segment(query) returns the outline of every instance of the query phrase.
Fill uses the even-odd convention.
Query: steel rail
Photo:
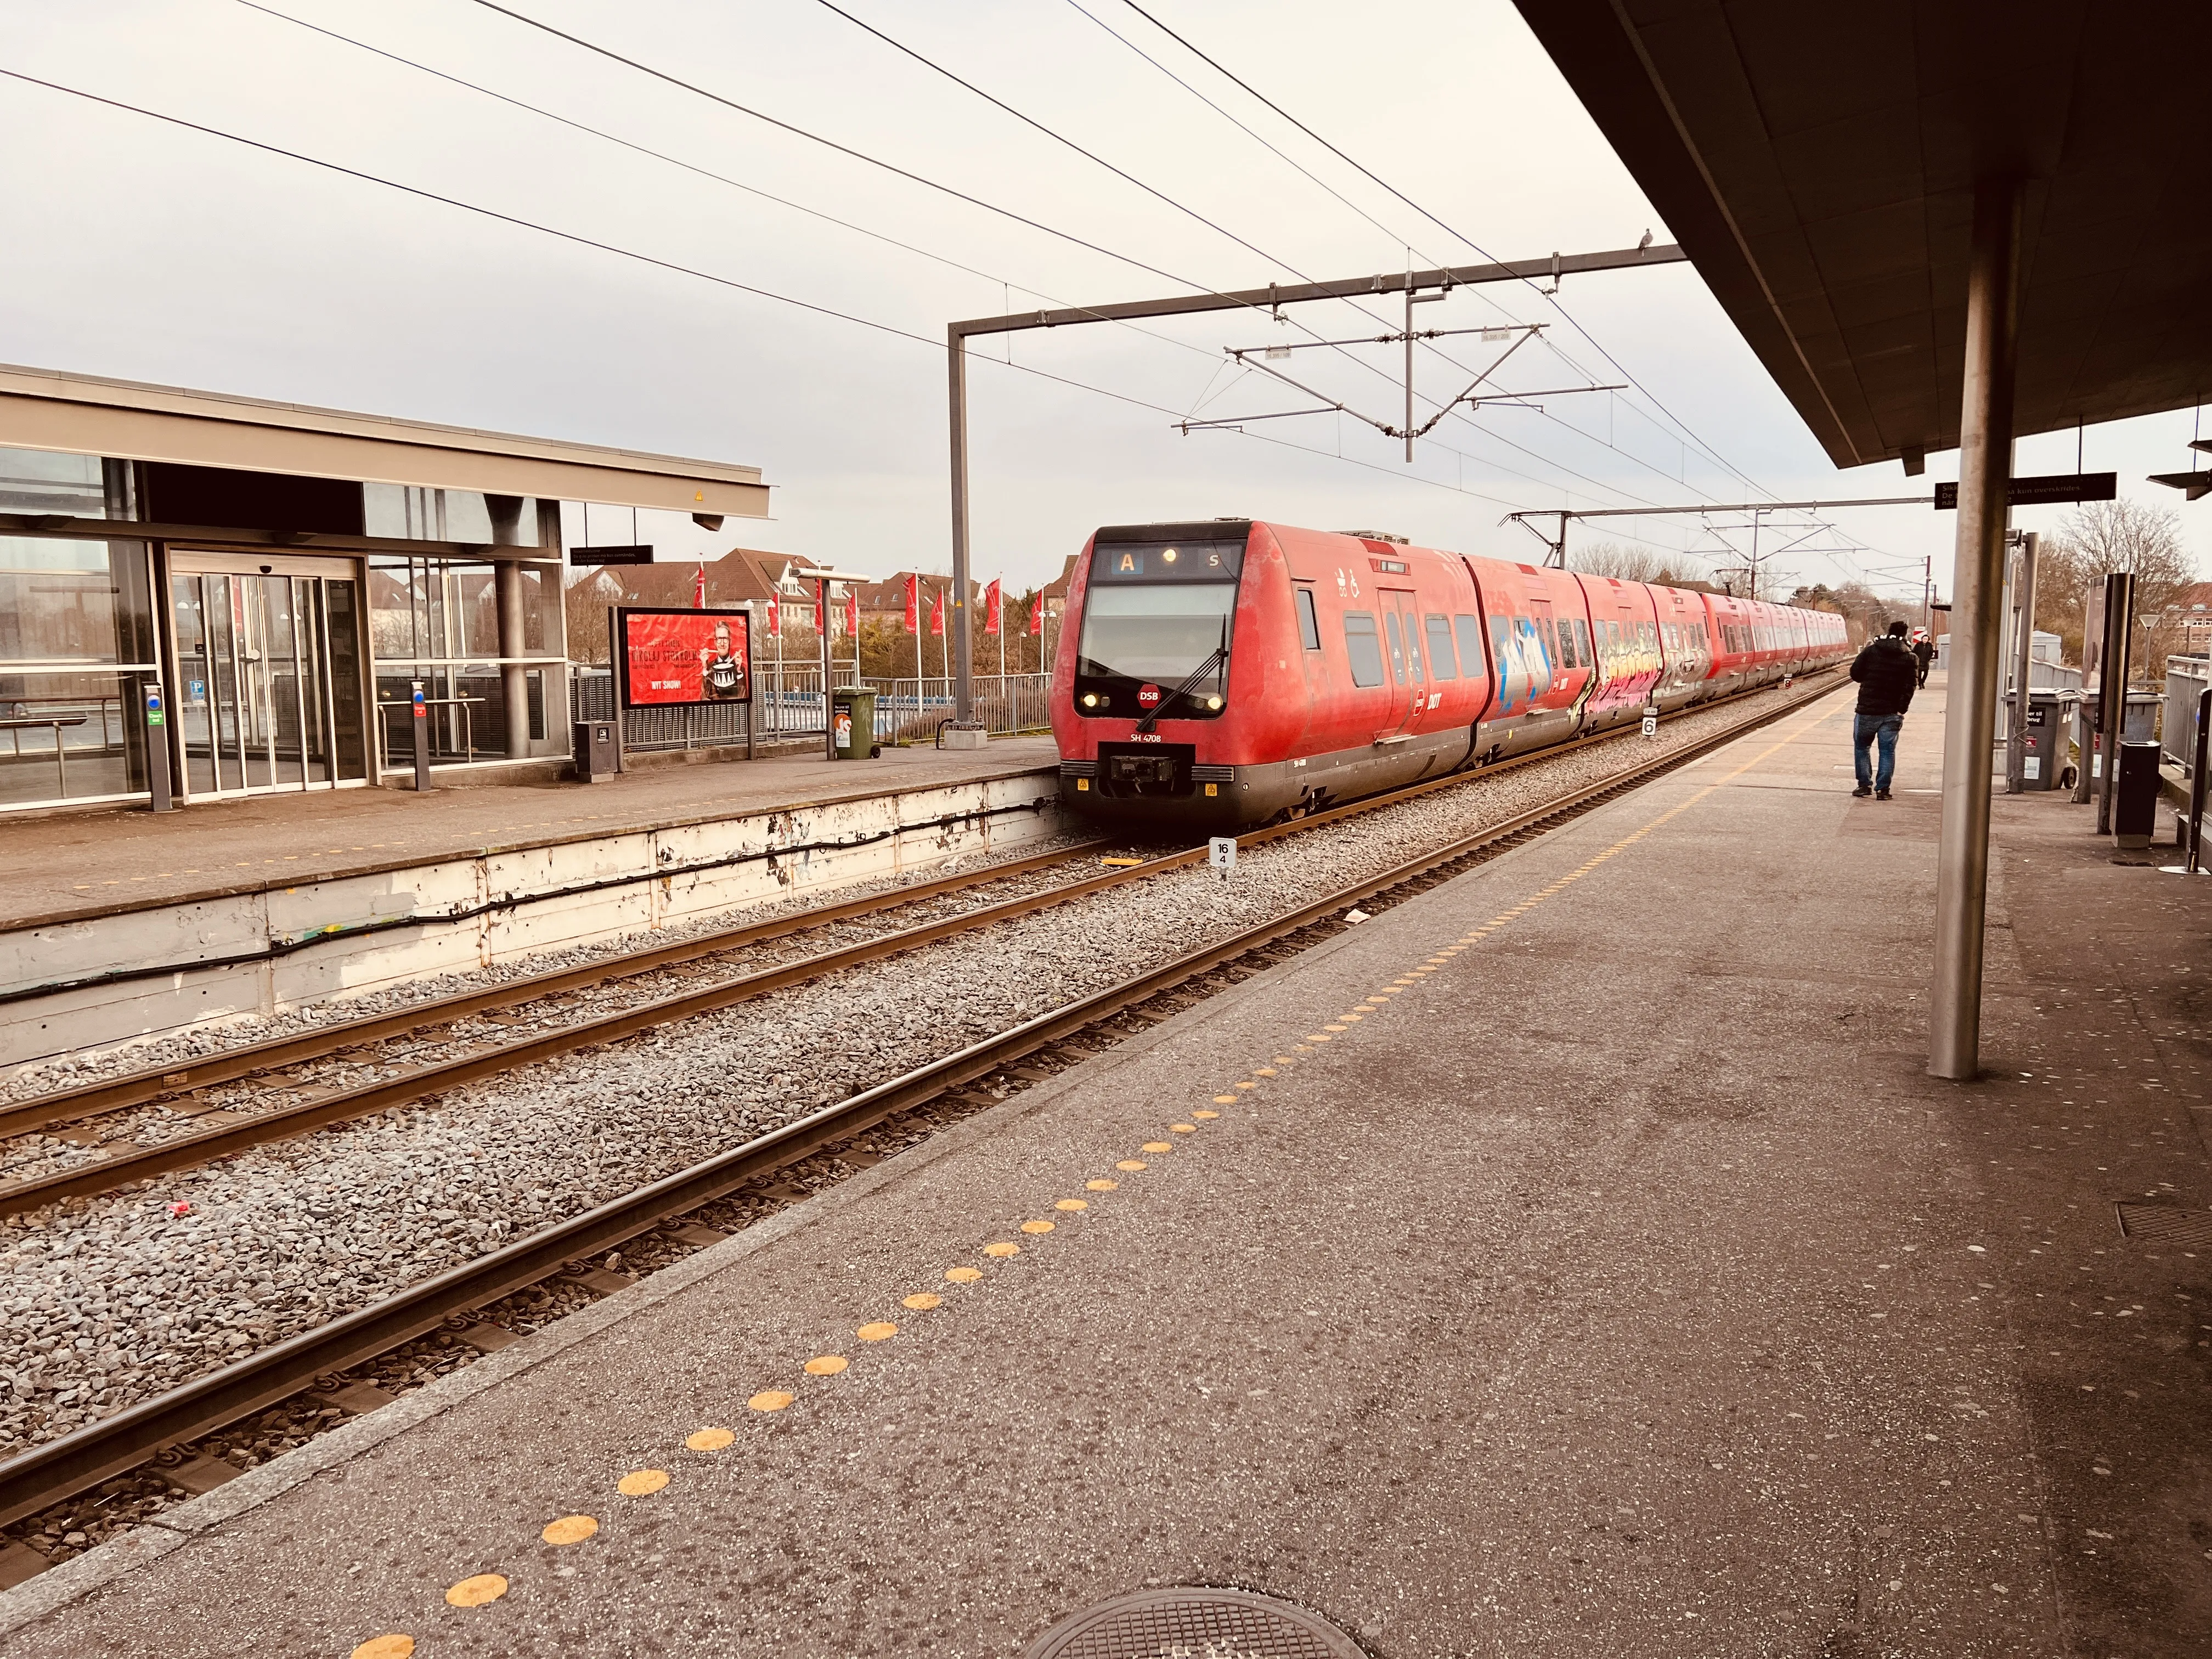
[[[891,1079],[463,1265],[0,1463],[0,1526],[5,1526],[283,1400],[315,1382],[417,1338],[792,1163],[1255,951],[1409,884],[1426,887],[1618,795],[1802,708],[1835,689],[1826,685],[1665,756],[1657,757],[1383,871]]]
[[[337,1022],[294,1036],[247,1045],[172,1066],[155,1067],[0,1106],[0,1139],[143,1104],[156,1103],[193,1091],[256,1075],[500,1008],[526,1003],[868,915],[1088,856],[1112,842],[1098,840],[971,872],[730,928],[570,969],[544,972],[410,1006],[386,1014]]]
[[[194,1060],[50,1092],[0,1107],[0,1139],[34,1133],[295,1066],[496,1009],[512,1007],[895,908],[1082,858],[1110,842],[1101,840],[957,876],[821,907],[766,922],[748,924],[571,969],[541,973],[354,1020],[335,1022],[293,1036],[245,1045]],[[1256,845],[1470,781],[1531,765],[1629,736],[1632,728],[1624,726],[1469,770],[1457,770],[1240,836],[1240,845]],[[1669,721],[1717,708],[1768,689],[1762,685],[1674,711],[1662,718]],[[1116,874],[1113,881],[1135,880],[1191,862],[1194,854],[1170,861],[1153,860]],[[279,1112],[253,1121],[297,1123],[307,1129],[362,1113],[325,1113],[312,1123]],[[27,1183],[0,1189],[0,1215],[12,1213],[10,1194],[30,1189]],[[189,1137],[170,1145],[213,1145],[209,1139]],[[329,1104],[346,1097],[325,1094],[312,1103]],[[843,965],[824,957],[823,973]],[[981,921],[996,920],[988,910],[975,913]],[[305,1113],[309,1103],[286,1109]]]

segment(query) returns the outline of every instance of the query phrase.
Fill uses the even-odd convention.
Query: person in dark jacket
[[[1850,677],[1860,685],[1853,733],[1856,797],[1890,800],[1898,737],[1917,683],[1918,664],[1906,644],[1907,625],[1902,621],[1893,623],[1887,633],[1868,644],[1853,661]],[[1869,749],[1879,744],[1879,771],[1870,765]]]
[[[1917,667],[1917,685],[1924,688],[1936,652],[1936,648],[1926,630],[1915,630],[1911,637],[1911,649]]]

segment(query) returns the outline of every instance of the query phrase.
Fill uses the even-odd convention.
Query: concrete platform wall
[[[732,912],[787,896],[939,866],[957,855],[1042,841],[1060,830],[1056,772],[1042,770],[651,830],[636,830],[172,902],[0,932],[0,1066],[110,1048],[185,1030],[367,994],[428,975],[457,973]]]

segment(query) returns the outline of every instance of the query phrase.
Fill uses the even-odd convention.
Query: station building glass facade
[[[147,545],[143,541],[0,536],[0,809],[66,799],[126,799],[148,789],[142,708],[146,680],[160,673]],[[131,467],[91,457],[0,448],[0,513],[78,520],[133,519]]]
[[[366,785],[412,771],[416,732],[428,736],[434,767],[483,767],[566,757],[567,673],[557,502],[471,493],[0,448],[0,510],[18,530],[105,519],[171,533],[129,539],[0,532],[0,811],[147,798],[149,739],[167,744],[172,791],[179,801]],[[165,690],[167,721],[150,727],[143,712],[149,684]],[[418,684],[431,713],[422,723],[409,715]]]

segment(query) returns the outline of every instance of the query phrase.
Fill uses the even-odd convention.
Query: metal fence
[[[775,743],[827,735],[820,665],[788,665],[761,667],[753,674],[753,701],[748,704],[621,710],[623,749],[636,751]],[[832,669],[832,689],[862,684],[876,691],[875,741],[879,744],[933,742],[939,725],[955,715],[953,682],[947,677],[860,679],[850,664],[840,664]],[[1049,674],[978,677],[975,683],[975,717],[992,732],[1002,734],[1042,729],[1049,725]],[[569,677],[572,720],[606,720],[617,718],[613,676],[607,668],[575,665]]]
[[[2171,655],[2166,659],[2161,744],[2163,755],[2179,764],[2185,773],[2193,768],[2200,696],[2212,680],[2212,656]]]
[[[866,683],[877,692],[875,726],[877,742],[933,742],[940,724],[955,717],[954,682],[946,676],[921,678],[872,678]],[[975,720],[992,733],[1003,735],[1049,726],[1050,675],[1038,674],[977,677],[974,682]]]

